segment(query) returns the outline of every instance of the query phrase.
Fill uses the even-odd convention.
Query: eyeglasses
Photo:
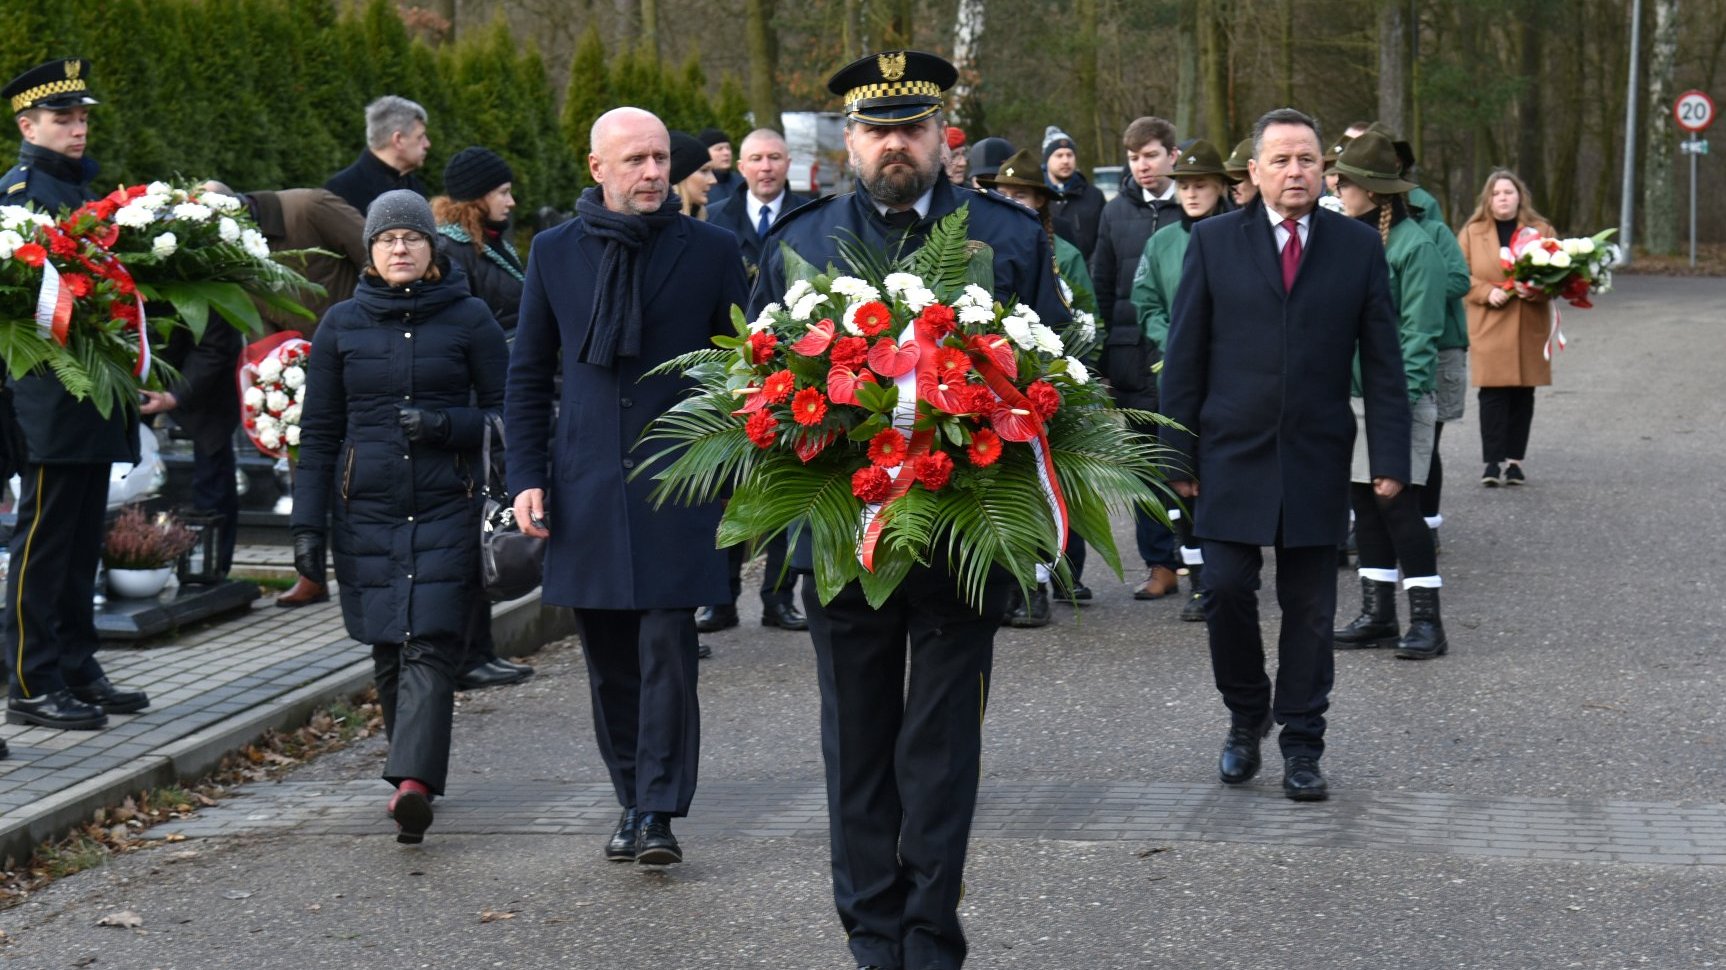
[[[393,250],[399,243],[410,250],[422,248],[430,242],[427,237],[418,233],[402,233],[395,235],[380,235],[373,240],[373,246],[380,246],[387,250]]]

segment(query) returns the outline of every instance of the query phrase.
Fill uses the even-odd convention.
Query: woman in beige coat
[[[1519,285],[1506,289],[1508,276],[1500,261],[1500,253],[1520,228],[1531,227],[1544,236],[1554,235],[1551,225],[1533,209],[1525,183],[1512,172],[1500,168],[1488,175],[1476,209],[1459,234],[1472,281],[1465,300],[1469,334],[1470,374],[1478,394],[1484,469],[1482,483],[1487,486],[1522,485],[1527,480],[1520,464],[1525,457],[1534,406],[1534,388],[1551,384],[1551,366],[1544,353],[1551,326],[1547,296]]]

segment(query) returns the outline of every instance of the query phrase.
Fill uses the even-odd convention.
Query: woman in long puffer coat
[[[383,777],[398,788],[389,805],[403,843],[419,843],[432,820],[431,797],[442,793],[447,774],[455,681],[462,664],[469,617],[480,588],[478,563],[483,474],[479,455],[484,427],[501,409],[507,352],[503,333],[484,303],[469,294],[459,267],[434,257],[436,228],[429,204],[412,190],[387,192],[371,205],[365,226],[371,263],[352,299],[332,307],[318,329],[311,352],[292,519],[296,567],[310,579],[323,580],[326,522],[348,635],[373,646],[375,677],[391,746]]]

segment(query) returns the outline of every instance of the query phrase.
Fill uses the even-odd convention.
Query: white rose
[[[0,259],[10,259],[17,248],[24,244],[24,239],[12,229],[0,230]]]
[[[887,275],[883,281],[885,288],[890,295],[899,296],[913,289],[922,288],[923,284],[921,279],[914,274],[906,273],[892,273]]]
[[[1545,267],[1551,264],[1551,255],[1546,252],[1543,248],[1536,246],[1526,251],[1525,255],[1531,265],[1538,267]]]
[[[1565,253],[1573,256],[1579,254],[1580,251],[1578,247],[1580,240],[1572,238],[1562,240],[1560,246]]]
[[[292,426],[296,426],[300,423],[303,412],[302,406],[295,402],[285,409],[281,417],[281,421],[285,424]]]
[[[155,195],[166,196],[172,193],[174,189],[166,183],[159,181],[153,181],[146,186],[146,195]]]
[[[286,443],[291,447],[299,447],[301,439],[301,429],[297,424],[288,426],[285,433]]]
[[[115,223],[122,227],[133,228],[142,228],[154,220],[153,212],[149,208],[135,204],[130,204],[118,210],[114,218]]]
[[[261,233],[254,229],[246,228],[241,235],[241,245],[250,255],[259,260],[264,260],[270,258],[270,251],[267,240]]]
[[[1572,263],[1571,256],[1566,252],[1562,250],[1550,255],[1550,266],[1561,269],[1568,268]]]
[[[255,386],[246,389],[243,395],[243,404],[249,410],[255,411],[263,405],[264,401],[264,393],[262,389]]]
[[[218,227],[219,236],[223,242],[232,243],[238,241],[240,234],[240,228],[236,221],[225,216],[219,220]]]
[[[278,357],[270,356],[260,362],[258,366],[258,374],[261,381],[268,383],[274,383],[282,378],[284,368]]]
[[[1047,326],[1039,323],[1030,326],[1030,333],[1038,349],[1052,356],[1060,356],[1063,352],[1063,342],[1057,333]]]
[[[279,430],[279,423],[277,419],[271,415],[260,413],[255,419],[255,430],[261,435],[267,432],[274,432]]]
[[[1016,345],[1025,350],[1036,350],[1036,341],[1031,331],[1031,325],[1021,317],[1015,316],[1008,316],[1002,320],[1002,325],[1007,335]]]
[[[278,390],[267,391],[265,404],[268,411],[273,414],[278,414],[285,411],[292,402],[288,394]]]
[[[307,390],[305,386],[301,386],[300,388],[294,390],[292,393],[293,400],[297,403],[303,403],[306,395]]]
[[[207,206],[196,203],[182,203],[172,207],[173,218],[193,222],[207,222],[213,215],[213,211]]]
[[[304,368],[299,365],[291,365],[283,368],[282,381],[288,389],[298,389],[304,385],[306,377]]]
[[[201,202],[218,212],[229,214],[237,212],[242,208],[240,200],[232,196],[219,193],[210,192],[202,195]]]
[[[1076,384],[1082,385],[1088,383],[1089,376],[1087,368],[1078,358],[1069,355],[1066,359],[1067,367],[1067,376]]]
[[[784,309],[779,303],[774,302],[766,305],[754,321],[749,324],[748,328],[751,333],[759,333],[770,329],[773,325],[773,314],[780,312]]]
[[[156,237],[152,245],[152,251],[157,257],[164,258],[171,256],[177,249],[178,244],[176,236],[171,232],[164,232]]]
[[[1580,255],[1590,255],[1594,253],[1596,248],[1593,239],[1584,237],[1576,240],[1577,244],[1576,253]]]
[[[279,431],[274,428],[265,429],[260,425],[258,432],[259,442],[267,449],[273,450],[277,448],[281,445],[281,435]]]

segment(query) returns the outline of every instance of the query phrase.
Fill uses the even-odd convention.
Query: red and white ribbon
[[[35,321],[45,337],[50,337],[62,346],[66,345],[72,316],[74,299],[72,293],[62,283],[61,277],[51,260],[44,260],[42,265],[43,279],[35,311]]]
[[[139,345],[139,351],[134,370],[134,376],[142,380],[146,378],[152,363],[152,357],[148,332],[144,297],[140,293],[137,297],[137,334]]]
[[[1550,315],[1550,330],[1543,349],[1544,360],[1549,361],[1553,359],[1555,347],[1560,353],[1567,347],[1567,341],[1561,329],[1561,315],[1557,302],[1549,299],[1548,304]]]

